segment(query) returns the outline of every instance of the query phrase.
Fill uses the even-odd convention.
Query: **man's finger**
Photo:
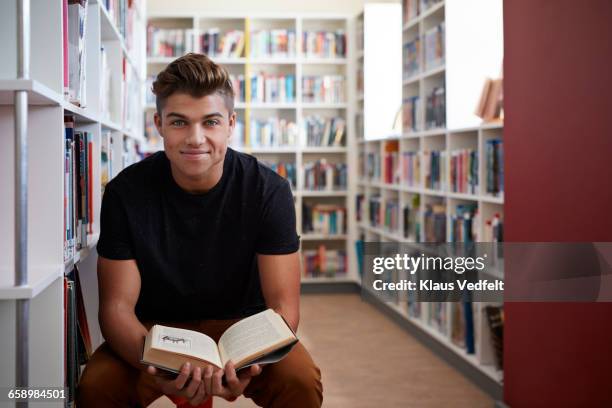
[[[212,379],[214,370],[212,365],[208,365],[205,370],[204,375],[204,381],[203,379],[205,390],[207,395],[212,395]]]
[[[198,365],[194,370],[191,378],[185,390],[185,394],[184,395],[188,398],[193,398],[198,391],[199,387],[201,383],[201,369]]]
[[[151,375],[156,375],[157,373],[157,371],[155,367],[149,365],[147,368],[147,373]]]
[[[224,395],[223,390],[224,392],[224,388],[222,384],[222,378],[225,370],[219,369],[212,376],[212,395],[222,396]]]
[[[239,380],[236,374],[234,365],[232,361],[229,361],[225,367],[225,377],[227,386],[233,395],[237,396],[242,393],[241,385]]]
[[[189,362],[188,362],[182,365],[180,372],[178,376],[174,381],[175,386],[177,390],[181,390],[184,387],[187,380],[191,371],[191,366]]]

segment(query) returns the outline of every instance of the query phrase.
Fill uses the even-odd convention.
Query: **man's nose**
[[[191,126],[187,140],[187,144],[194,145],[200,146],[206,139],[206,132],[204,128],[201,124],[197,123],[195,125]]]

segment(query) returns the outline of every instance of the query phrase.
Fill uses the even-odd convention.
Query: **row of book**
[[[477,194],[478,192],[479,181],[478,174],[478,151],[474,149],[461,149],[450,152],[450,175],[449,186],[451,191],[458,193]]]
[[[91,132],[78,131],[75,127],[75,120],[73,116],[65,116],[64,121],[65,137],[64,164],[64,261],[72,259],[80,248],[87,246],[87,235],[93,233],[93,207],[93,169],[94,165],[93,150],[93,136]]]
[[[346,208],[342,206],[327,204],[314,204],[303,203],[302,208],[302,231],[305,233],[310,233],[328,235],[340,235],[346,233]]]
[[[309,146],[319,147],[340,146],[344,146],[345,142],[346,124],[344,119],[340,117],[323,117],[319,115],[311,115],[304,118],[302,126],[302,130],[306,137],[306,145]]]
[[[115,26],[118,30],[120,34],[124,39],[128,50],[131,50],[134,39],[133,32],[135,9],[142,7],[141,0],[103,0],[103,4],[108,12]]]
[[[219,28],[210,28],[199,35],[200,47],[200,52],[211,58],[240,58],[244,56],[245,37],[243,30],[232,30],[222,33],[221,33]]]
[[[261,72],[257,74],[251,75],[250,79],[251,83],[251,102],[264,103],[291,103],[295,102],[295,75],[291,74],[269,74]]]
[[[421,184],[421,168],[420,170],[421,163],[420,156],[420,152],[410,151],[402,152],[402,156],[401,179],[403,184],[408,186],[415,187],[419,187]]]
[[[252,118],[249,122],[249,132],[247,137],[244,127],[241,121],[237,121],[236,127],[232,141],[232,146],[236,148],[240,148],[244,147],[255,148],[295,146],[298,139],[298,128],[295,122],[277,117],[271,117],[267,119]]]
[[[444,64],[445,60],[445,23],[441,22],[440,24],[427,30],[424,35],[423,54],[423,60],[425,69],[432,69]]]
[[[334,31],[304,31],[302,34],[302,51],[306,57],[329,58],[344,58],[346,55],[346,36],[344,30],[338,30]]]
[[[386,183],[400,183],[400,174],[399,151],[399,143],[396,141],[392,141],[388,142],[384,145],[384,152],[382,174],[382,181]]]
[[[64,97],[66,100],[78,106],[86,107],[86,88],[85,84],[86,66],[86,56],[85,37],[87,26],[87,0],[63,0],[63,25],[62,29],[63,39],[63,75]]]
[[[64,277],[64,291],[63,295],[64,303],[64,331],[65,347],[64,351],[65,359],[64,361],[65,385],[67,389],[67,396],[66,400],[67,406],[73,406],[75,399],[75,395],[81,371],[82,366],[88,362],[92,355],[93,351],[92,342],[87,320],[84,301],[77,266],[75,265]]]
[[[442,203],[429,203],[425,205],[425,210],[423,216],[424,229],[423,230],[424,234],[423,241],[433,243],[442,243],[446,242],[446,206]]]
[[[289,29],[274,29],[270,30],[259,30],[251,31],[250,46],[250,57],[255,58],[264,58],[268,57],[275,58],[282,58],[293,57],[297,54],[296,49],[296,34],[295,30]]]
[[[291,187],[295,189],[297,185],[297,174],[296,167],[295,163],[289,162],[278,162],[260,161],[265,165],[270,168],[282,177],[288,180],[291,185]]]
[[[149,24],[147,28],[147,57],[178,57],[194,50],[194,29],[181,29],[177,28],[173,29],[159,28]]]
[[[421,152],[423,163],[424,180],[425,188],[437,190],[445,190],[446,184],[446,151],[427,150],[422,152]]]
[[[434,87],[426,97],[425,124],[426,129],[444,128],[446,125],[446,110],[445,89],[443,85],[438,87]]]
[[[335,277],[345,275],[347,270],[347,259],[346,250],[328,249],[325,245],[321,245],[316,249],[302,249],[303,261],[303,277]]]
[[[402,109],[402,124],[403,132],[414,132],[420,130],[421,128],[419,125],[420,121],[421,109],[422,111],[421,101],[419,96],[411,96],[403,100]]]
[[[458,204],[455,208],[455,213],[450,216],[450,220],[451,224],[449,240],[451,242],[459,242],[468,243],[477,242],[479,238],[479,221],[478,208],[476,203],[472,203],[468,204]]]
[[[345,78],[341,75],[325,75],[321,76],[304,76],[302,79],[302,83],[303,101],[307,103],[341,103],[345,101]]]
[[[404,79],[408,79],[413,76],[419,74],[421,70],[421,44],[420,37],[417,36],[416,38],[408,42],[404,43],[403,48],[404,48],[403,63],[403,75]]]
[[[402,0],[403,19],[403,23],[405,24],[415,19],[422,13],[426,11],[437,4],[442,2],[444,0]]]
[[[337,190],[345,190],[347,187],[347,181],[348,175],[346,163],[331,163],[324,159],[320,159],[316,161],[304,164],[304,189],[311,190],[326,190],[330,191]]]
[[[114,140],[111,131],[106,131],[101,134],[100,156],[101,176],[101,188],[102,194],[106,186],[114,174],[113,162],[114,158]]]
[[[364,165],[365,165],[365,175],[368,180],[375,181],[379,181],[381,178],[381,159],[379,154],[371,152],[368,152],[366,156]],[[361,154],[360,157],[361,160]],[[362,166],[359,167],[362,168]]]
[[[486,151],[486,167],[487,193],[496,196],[503,194],[504,188],[503,141],[500,139],[491,139],[486,141],[485,147]]]

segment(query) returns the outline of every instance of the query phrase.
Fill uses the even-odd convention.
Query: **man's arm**
[[[135,307],[141,288],[141,278],[135,260],[113,260],[98,256],[98,265],[99,307],[99,320],[102,334],[111,347],[122,359],[140,370],[144,370],[145,366],[139,363],[142,353],[143,341],[148,331],[135,315]]]
[[[299,324],[299,307],[300,285],[299,258],[298,252],[284,255],[267,255],[257,254],[257,258],[260,277],[261,286],[264,298],[268,307],[273,309],[284,317],[291,328],[296,332]]]

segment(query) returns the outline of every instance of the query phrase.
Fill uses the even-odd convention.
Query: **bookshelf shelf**
[[[345,109],[347,108],[347,104],[345,103],[302,103],[301,107],[304,109]]]
[[[31,267],[28,272],[29,277],[29,281],[28,285],[20,286],[6,286],[0,287],[0,300],[30,299],[34,298],[51,285],[54,281],[63,276],[64,269],[64,265],[58,265],[54,266],[41,266]],[[2,270],[0,273],[5,274],[13,274],[13,270]]]
[[[303,147],[302,150],[303,153],[347,153],[347,148],[345,147],[313,147],[307,146],[309,147]]]
[[[299,63],[309,65],[342,65],[347,63],[347,58],[328,58],[310,57],[304,56],[297,60]]]
[[[0,133],[5,135],[0,153],[0,193],[5,199],[0,202],[0,230],[13,231],[16,223],[15,206],[24,202],[15,199],[15,115],[28,111],[25,129],[27,160],[21,161],[27,168],[29,178],[18,187],[27,189],[27,244],[16,254],[16,238],[12,233],[0,242],[0,325],[13,328],[18,319],[29,330],[28,341],[22,343],[28,352],[28,359],[16,361],[17,349],[14,330],[0,334],[0,364],[6,367],[29,366],[28,384],[62,387],[66,386],[66,365],[72,356],[67,355],[65,275],[77,263],[84,281],[96,282],[95,246],[98,239],[103,173],[111,178],[134,159],[140,141],[141,111],[143,99],[143,42],[145,3],[134,14],[128,9],[143,0],[115,0],[116,12],[109,14],[102,1],[95,0],[84,4],[69,4],[68,22],[64,22],[63,1],[39,2],[30,8],[22,31],[8,29],[4,38],[9,50],[0,64]],[[18,35],[29,50],[28,79],[19,79],[16,68],[20,63],[17,53]],[[19,12],[12,2],[0,16],[1,26],[15,27]],[[27,258],[27,283],[15,286],[16,261]],[[16,385],[15,369],[0,374],[2,385]],[[87,206],[77,210],[77,188],[85,179],[87,183],[79,200],[85,200]],[[94,349],[103,340],[98,326],[90,327]],[[15,91],[27,91],[27,104],[14,106]],[[77,231],[88,231],[84,248],[76,251]],[[17,314],[21,301],[27,302],[30,314]],[[115,24],[114,19],[125,22],[125,37]],[[66,99],[68,94],[85,107],[77,106]],[[51,407],[66,406],[63,401],[46,404]],[[98,311],[88,310],[92,316]],[[81,164],[76,166],[76,156]],[[110,174],[111,155],[113,167]]]
[[[356,184],[360,213],[356,219],[358,230],[353,240],[403,243],[427,252],[432,250],[417,242],[438,241],[438,237],[427,237],[424,226],[428,216],[431,224],[434,214],[445,223],[438,228],[438,234],[443,234],[442,241],[451,241],[454,224],[465,219],[460,211],[474,211],[470,216],[479,218],[473,231],[475,241],[487,241],[492,223],[503,220],[504,192],[498,193],[499,172],[491,178],[495,168],[489,163],[492,144],[503,142],[503,122],[483,123],[456,118],[460,114],[473,114],[465,108],[466,100],[460,108],[449,107],[449,99],[459,106],[461,99],[459,92],[461,81],[457,60],[468,55],[477,44],[457,41],[455,22],[463,17],[462,27],[479,23],[466,20],[465,9],[446,2],[440,2],[403,24],[404,69],[398,85],[403,89],[404,115],[411,120],[405,121],[402,133],[375,140],[359,139],[358,148],[360,167],[359,180]],[[420,305],[416,316],[409,315],[408,300],[399,296],[392,302],[371,290],[372,297],[402,321],[409,322],[428,338],[444,347],[444,353],[458,356],[464,370],[473,373],[475,369],[484,388],[499,392],[504,375],[495,368],[490,339],[477,333],[489,332],[483,314],[484,304],[473,304],[475,324],[475,354],[471,354],[451,340],[451,315],[453,304],[443,304],[440,309],[447,318],[443,333],[430,324],[426,303]],[[426,36],[432,33],[442,37],[444,54],[425,61]],[[465,157],[475,161],[476,184],[469,184],[461,178],[466,174],[451,166],[466,166]],[[438,88],[443,88],[442,127],[437,117],[427,116],[435,112],[432,97]],[[489,268],[485,274],[494,279],[503,279],[503,268]],[[451,109],[456,123],[466,123],[466,126],[448,126]],[[410,214],[409,227],[405,232],[404,214]],[[436,153],[436,180],[431,160]],[[489,7],[491,2],[483,0],[479,6]],[[455,79],[454,87],[449,86],[448,77]],[[360,109],[363,102],[357,99],[356,110]],[[421,45],[411,46],[418,37]],[[367,68],[368,55],[364,56],[364,64]],[[414,109],[414,97],[418,102]],[[424,3],[406,0],[415,4]]]

